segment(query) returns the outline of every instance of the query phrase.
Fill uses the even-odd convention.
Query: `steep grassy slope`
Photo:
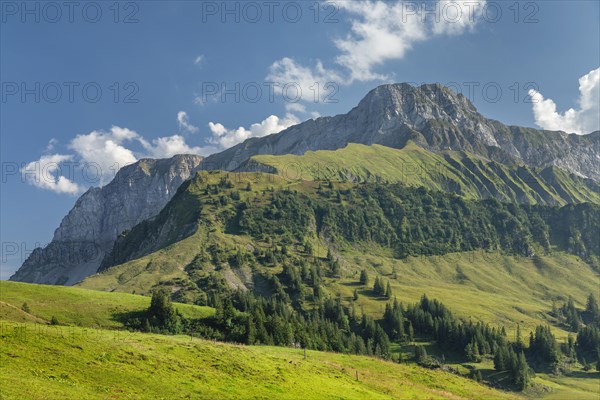
[[[438,256],[427,255],[398,258],[393,248],[385,245],[386,239],[397,234],[380,220],[383,213],[374,202],[353,207],[349,197],[344,197],[338,207],[352,214],[368,208],[374,213],[365,227],[358,229],[348,222],[343,229],[360,230],[375,226],[373,235],[377,234],[379,223],[386,230],[380,243],[367,240],[350,240],[335,234],[335,222],[328,226],[327,219],[308,216],[291,204],[296,192],[308,196],[316,210],[323,210],[314,204],[324,198],[331,203],[339,203],[331,193],[353,187],[347,183],[336,184],[332,190],[321,189],[318,182],[290,182],[269,174],[229,174],[210,173],[201,175],[175,197],[173,209],[191,205],[197,206],[197,213],[188,212],[189,220],[166,219],[154,227],[148,225],[134,229],[116,248],[120,262],[100,274],[90,277],[81,283],[82,287],[99,290],[147,294],[157,285],[171,287],[177,301],[202,303],[207,278],[216,277],[225,281],[227,286],[269,295],[272,289],[265,282],[264,275],[280,275],[285,264],[293,264],[302,259],[322,264],[328,251],[332,251],[341,264],[339,276],[324,278],[324,289],[334,296],[339,293],[348,302],[356,288],[361,296],[357,303],[374,315],[381,316],[386,301],[375,297],[369,288],[357,286],[359,272],[365,268],[373,278],[377,275],[389,280],[399,301],[414,302],[424,293],[437,297],[462,317],[506,326],[510,331],[519,323],[529,330],[541,322],[553,322],[549,315],[553,302],[562,302],[571,294],[579,307],[583,306],[587,295],[595,291],[600,283],[596,270],[579,257],[551,247],[547,252],[534,243],[535,256],[513,255],[501,250],[490,251],[483,249],[462,253],[442,253]],[[177,230],[179,225],[189,226],[194,220],[198,229],[187,238],[158,249],[148,248],[138,237],[150,237],[156,230],[168,235],[165,225]],[[283,190],[289,193],[279,208],[281,215],[256,222],[261,234],[240,233],[240,227],[254,215],[271,212],[274,195]],[[231,178],[230,188],[217,190],[213,185],[227,177]],[[235,266],[233,258],[240,251],[251,259]],[[573,223],[587,235],[592,228],[574,219]],[[264,262],[264,252],[273,251],[278,261]],[[434,225],[434,216],[425,219],[424,229],[431,229]],[[518,228],[509,228],[508,239],[517,238]],[[469,225],[464,229],[471,236],[476,228]],[[506,213],[499,213],[494,219],[508,218]],[[566,337],[566,332],[556,328],[559,337]],[[402,204],[406,208],[412,200],[406,198]],[[402,219],[399,212],[389,219]],[[174,214],[169,206],[164,215]],[[230,200],[235,192],[239,200]],[[308,292],[305,297],[309,301],[312,295]],[[449,219],[442,225],[450,226]],[[282,254],[284,245],[288,254]]]
[[[439,154],[430,152],[409,141],[403,149],[396,149],[379,145],[368,146],[352,143],[342,149],[331,151],[310,151],[301,156],[293,155],[285,155],[279,156],[267,155],[254,156],[243,168],[274,172],[288,179],[315,180],[346,180],[364,182],[375,181],[399,182],[413,186],[422,186],[435,190],[450,191],[472,199],[493,197],[503,201],[537,204],[560,204],[586,202],[600,203],[600,189],[595,182],[575,176],[553,166],[542,170],[517,165],[510,167],[464,152],[446,152]]]
[[[359,270],[368,269],[372,283],[377,274],[390,281],[394,294],[399,300],[409,303],[415,302],[425,293],[441,300],[461,317],[500,326],[504,325],[509,333],[514,331],[519,323],[525,335],[538,324],[556,322],[549,314],[554,303],[561,304],[571,295],[579,308],[584,308],[586,297],[591,293],[597,293],[600,279],[595,271],[578,257],[563,253],[527,258],[477,252],[436,256],[411,257],[405,260],[398,260],[383,254],[366,254],[350,250],[339,252],[342,268],[341,278],[329,278],[325,280],[325,290],[333,296],[340,294],[347,303],[351,300],[355,288],[360,296],[355,305],[376,317],[382,317],[386,299],[375,296],[372,291],[372,284],[365,287],[358,283]],[[191,264],[195,256],[186,250],[200,245],[202,237],[196,235],[187,239],[182,246],[175,245],[163,250],[112,268],[81,283],[83,287],[97,290],[148,293],[151,284],[175,285],[184,289],[180,295],[182,299],[193,300],[197,298],[191,290],[195,285],[178,261],[185,265]],[[252,274],[236,268],[225,267],[220,272],[232,287],[254,287]],[[148,263],[165,265],[166,276],[157,271],[139,275],[135,273]],[[231,246],[245,246],[249,241],[224,235],[218,240]],[[555,333],[562,341],[569,334],[561,328],[554,326]],[[281,273],[281,267],[272,268],[264,267],[264,272]],[[124,282],[122,276],[138,276]],[[466,278],[461,278],[458,271],[462,271]],[[249,280],[243,280],[249,274]]]
[[[289,348],[238,346],[182,337],[173,337],[136,333],[116,335],[112,331],[96,330],[92,338],[83,328],[70,328],[68,337],[62,337],[54,328],[27,335],[36,329],[34,325],[2,322],[0,356],[1,394],[3,399],[170,399],[183,398],[206,399],[456,399],[517,399],[521,396],[501,392],[446,372],[429,370],[411,365],[402,365],[371,358],[310,351],[306,360],[301,350]]]
[[[149,297],[124,293],[109,293],[70,287],[30,284],[6,281],[0,281],[0,319],[24,322],[47,323],[55,316],[61,324],[103,328],[117,328],[124,327],[118,316],[125,313],[147,309],[150,303]],[[190,318],[203,318],[214,314],[215,309],[187,304],[176,304],[177,309],[184,315]],[[29,308],[27,312],[22,309],[25,302]]]
[[[565,253],[556,253],[529,258],[480,252],[456,253],[439,257],[410,257],[405,260],[398,260],[381,254],[366,254],[355,251],[344,252],[344,267],[346,278],[339,280],[331,280],[331,291],[350,299],[355,288],[360,295],[356,305],[367,312],[381,315],[387,300],[373,295],[371,286],[359,285],[357,269],[367,269],[372,283],[378,274],[390,281],[394,294],[399,300],[413,304],[425,293],[430,297],[440,299],[461,317],[475,321],[483,321],[498,326],[506,326],[509,338],[513,338],[518,323],[524,336],[541,323],[555,325],[555,319],[549,315],[553,303],[562,304],[571,294],[579,308],[584,308],[587,296],[598,291],[600,279],[595,271],[579,258]],[[567,337],[568,332],[554,325],[554,332],[561,341]]]
[[[599,284],[597,258],[599,251],[594,231],[598,225],[598,206],[587,204],[561,207],[505,205],[494,200],[467,201],[457,196],[398,185],[355,184],[348,182],[291,181],[268,173],[200,173],[186,185],[156,219],[134,228],[119,239],[105,271],[82,282],[81,286],[97,290],[148,293],[157,286],[171,288],[175,300],[199,304],[213,304],[215,296],[227,297],[234,289],[248,290],[270,298],[278,298],[284,289],[306,310],[318,307],[323,298],[340,298],[343,305],[376,318],[381,318],[388,299],[374,294],[372,287],[376,275],[390,283],[394,296],[406,303],[414,303],[423,293],[440,300],[460,318],[505,327],[511,341],[518,323],[525,338],[536,325],[549,324],[562,343],[568,333],[551,314],[554,303],[560,304],[572,295],[578,308],[582,309],[587,296],[596,291]],[[358,284],[359,272],[366,269],[372,279],[368,286]],[[483,375],[495,381],[494,372],[484,363],[471,368],[483,370]],[[589,381],[584,377],[573,393],[586,393]],[[321,279],[316,288],[309,269],[315,267]],[[188,231],[186,238],[177,239],[176,232]],[[293,284],[293,274],[302,276],[300,284]],[[456,363],[467,373],[463,358]],[[547,389],[536,384],[536,393]],[[565,394],[570,392],[555,382]],[[545,382],[556,377],[547,376]]]

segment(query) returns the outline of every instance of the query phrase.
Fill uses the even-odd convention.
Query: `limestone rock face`
[[[181,183],[188,179],[198,170],[202,157],[191,155],[178,155],[168,159],[143,159],[121,169],[110,183],[101,188],[91,188],[80,197],[56,230],[50,244],[44,248],[36,248],[19,269],[10,279],[24,282],[71,285],[96,272],[105,255],[112,250],[113,245],[119,234],[130,229],[142,221],[157,215],[176,192]]]
[[[409,139],[431,151],[457,150],[468,151],[502,163],[518,163],[541,168],[555,166],[578,175],[600,181],[600,132],[594,132],[587,135],[578,135],[505,125],[498,121],[488,119],[479,114],[471,102],[463,95],[437,84],[424,85],[417,87],[403,83],[379,86],[371,91],[356,107],[346,114],[309,120],[289,128],[277,134],[259,138],[253,138],[220,153],[209,156],[202,163],[202,169],[249,170],[247,162],[250,157],[261,154],[293,154],[300,155],[310,150],[333,150],[344,147],[349,143],[378,144],[401,149]]]

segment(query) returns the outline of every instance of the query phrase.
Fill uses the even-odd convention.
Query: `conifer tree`
[[[588,316],[588,321],[592,322],[593,321],[598,321],[599,317],[599,310],[597,301],[593,293],[590,293],[590,294],[587,299],[586,306],[586,313]]]
[[[418,363],[424,362],[427,357],[427,353],[426,350],[423,346],[419,345],[416,345],[414,349],[415,354],[415,358]]]
[[[516,364],[516,368],[513,373],[514,377],[514,382],[519,390],[524,390],[529,384],[530,380],[529,367],[526,361],[523,351],[521,351],[518,356]]]
[[[384,294],[384,288],[380,278],[378,275],[375,279],[373,289],[374,293],[379,296]]]
[[[254,322],[252,316],[248,316],[246,322],[246,344],[251,345],[253,345],[256,341],[256,327]]]
[[[360,283],[363,285],[368,285],[369,283],[369,278],[366,270],[363,269],[360,274]]]

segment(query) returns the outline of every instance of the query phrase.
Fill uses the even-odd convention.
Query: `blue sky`
[[[304,119],[347,112],[372,88],[386,82],[437,82],[449,85],[470,97],[480,112],[503,123],[587,133],[598,128],[598,69],[600,65],[600,9],[597,1],[501,2],[430,2],[320,2],[275,2],[272,9],[264,2],[182,2],[142,1],[120,3],[116,10],[112,2],[79,2],[71,11],[58,1],[59,8],[39,2],[7,2],[2,2],[0,44],[2,189],[1,193],[2,279],[7,278],[32,248],[48,243],[62,218],[87,187],[108,182],[115,168],[145,156],[160,157],[184,151],[209,154],[252,136],[267,135]],[[433,14],[422,15],[424,7],[440,15],[437,22]],[[269,82],[279,83],[270,99]],[[96,174],[89,166],[102,167],[102,174]],[[41,167],[51,179],[37,176]],[[239,100],[235,100],[236,82],[239,86]],[[287,87],[287,99],[279,90]]]

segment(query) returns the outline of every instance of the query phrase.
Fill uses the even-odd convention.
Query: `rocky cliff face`
[[[225,151],[206,158],[202,164],[203,169],[243,170],[248,168],[245,164],[250,157],[260,154],[303,154],[309,150],[332,150],[344,147],[349,143],[379,144],[397,148],[403,147],[408,140],[412,140],[420,146],[432,151],[455,150],[468,151],[502,163],[523,163],[533,167],[555,166],[578,175],[600,181],[600,131],[581,136],[505,125],[497,121],[483,117],[466,97],[440,85],[423,85],[418,88],[405,83],[380,86],[369,92],[359,105],[346,114],[307,121],[270,136],[250,139]]]
[[[158,160],[144,159],[121,169],[110,183],[102,188],[91,188],[77,200],[75,205],[58,227],[50,244],[44,248],[35,249],[21,267],[10,279],[17,281],[52,284],[71,285],[90,275],[96,273],[105,255],[110,252],[118,235],[141,222],[158,214],[176,192],[179,186],[198,170],[202,158],[194,155],[178,155],[172,158]]]

